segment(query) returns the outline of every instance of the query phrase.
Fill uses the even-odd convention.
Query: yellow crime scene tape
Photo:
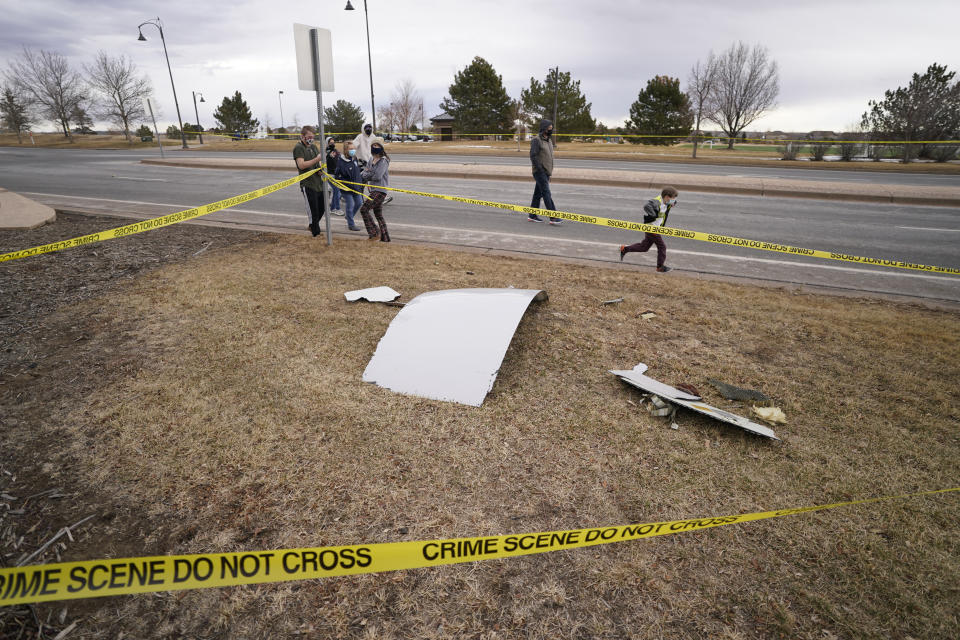
[[[559,211],[549,211],[513,204],[389,187],[377,187],[385,190],[531,214],[549,213],[552,217],[617,229],[645,232],[725,245],[825,259],[951,275],[960,275],[960,268],[928,265],[790,246],[777,243],[647,224],[610,218]],[[333,179],[322,167],[281,182],[237,196],[195,208],[89,235],[0,255],[0,262],[52,252],[134,234],[184,221],[237,205],[287,187],[321,170],[325,180],[368,199],[362,192],[366,184]],[[359,193],[345,185],[354,185],[360,187]]]
[[[960,268],[918,264],[910,262],[851,255],[842,253],[796,247],[777,243],[669,227],[665,227],[623,220],[558,211],[550,211],[512,204],[410,190],[379,186],[376,188],[397,192],[513,211],[530,214],[551,216],[577,222],[626,230],[646,232],[732,246],[833,260],[953,275],[960,275]],[[347,184],[361,185],[359,183],[343,181]]]
[[[18,259],[86,245],[111,239],[123,237],[167,226],[206,215],[247,202],[293,185],[316,173],[318,168],[278,183],[243,194],[186,210],[79,237],[0,255],[0,262]]]
[[[106,559],[0,569],[0,606],[28,603],[142,593],[271,583],[393,571],[529,555],[702,530],[716,527],[861,504],[959,491],[960,487],[804,507],[717,517],[710,517],[605,527],[452,539],[257,551]]]

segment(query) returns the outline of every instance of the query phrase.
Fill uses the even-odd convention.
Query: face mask
[[[382,148],[378,147],[375,147],[371,148],[371,153],[378,156],[383,155],[384,151]]]
[[[669,200],[668,199],[667,203],[669,206],[673,206],[676,205],[678,199],[674,198]]]
[[[350,157],[354,157],[356,153],[356,150],[354,149],[350,149],[348,152],[348,153]]]
[[[364,129],[364,133],[369,136],[372,132],[372,128],[368,128],[370,127]]]
[[[544,133],[545,137],[549,138],[550,137],[552,136],[552,130],[546,130]]]

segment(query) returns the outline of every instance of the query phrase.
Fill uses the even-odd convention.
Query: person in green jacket
[[[300,182],[300,187],[304,198],[309,219],[308,227],[314,237],[320,234],[319,223],[325,211],[322,174],[318,172]],[[314,144],[315,130],[310,125],[302,127],[300,138],[293,150],[293,156],[299,173],[303,174],[317,168],[324,158]]]

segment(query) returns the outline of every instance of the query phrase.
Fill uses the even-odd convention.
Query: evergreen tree
[[[679,89],[679,79],[662,76],[658,76],[648,81],[646,88],[639,92],[638,99],[630,106],[630,117],[625,123],[623,132],[627,134],[656,134],[670,137],[642,138],[628,138],[631,143],[670,145],[690,134],[693,122],[693,116],[688,97]]]
[[[0,99],[0,120],[4,127],[15,132],[18,138],[18,143],[22,144],[22,133],[29,130],[31,126],[31,115],[29,111],[29,104],[26,99],[18,95],[9,87],[4,87],[2,95]]]
[[[542,83],[534,78],[530,78],[530,87],[521,91],[521,100],[524,111],[535,119],[530,122],[535,127],[541,119],[553,120],[556,87],[557,120],[554,124],[555,130],[570,133],[590,134],[596,125],[591,113],[591,105],[580,91],[580,80],[573,81],[570,72],[557,73],[550,70]]]
[[[440,107],[454,118],[454,127],[458,132],[471,133],[509,133],[514,127],[511,117],[512,103],[502,83],[502,77],[497,74],[490,63],[478,56],[466,68],[455,75],[454,83],[449,86],[449,96],[442,101]]]
[[[929,66],[925,74],[921,75],[914,73],[908,86],[886,91],[882,102],[868,101],[868,111],[862,115],[862,127],[870,131],[875,139],[931,140],[956,139],[960,134],[960,82],[952,82],[956,72],[948,72],[946,67],[935,63]],[[907,162],[916,154],[918,145],[904,145],[902,160]]]
[[[199,125],[195,125],[188,122],[184,122],[183,127],[185,133],[188,140],[193,140],[197,138],[197,133],[203,133],[203,128]],[[176,134],[179,136],[179,133]]]
[[[93,121],[82,104],[77,103],[71,111],[69,118],[75,124],[74,133],[83,134],[89,134],[93,133]]]
[[[359,133],[364,123],[364,113],[361,107],[341,99],[332,106],[324,109],[325,125],[326,131],[329,136],[332,133],[347,134],[354,135]]]
[[[253,118],[251,110],[237,90],[232,98],[224,97],[221,104],[214,113],[213,116],[219,127],[226,133],[238,137],[245,137],[259,128],[259,120]]]

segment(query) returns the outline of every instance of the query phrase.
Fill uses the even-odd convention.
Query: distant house
[[[430,118],[430,120],[434,134],[438,136],[440,141],[453,141],[453,130],[454,118],[445,112],[441,112],[440,114],[434,117]]]
[[[763,138],[767,140],[773,140],[777,141],[790,139],[790,135],[780,130],[774,131],[769,131],[763,134]]]
[[[819,130],[817,131],[811,131],[806,135],[807,139],[812,140],[825,140],[836,139],[837,135],[834,131],[823,131]]]

